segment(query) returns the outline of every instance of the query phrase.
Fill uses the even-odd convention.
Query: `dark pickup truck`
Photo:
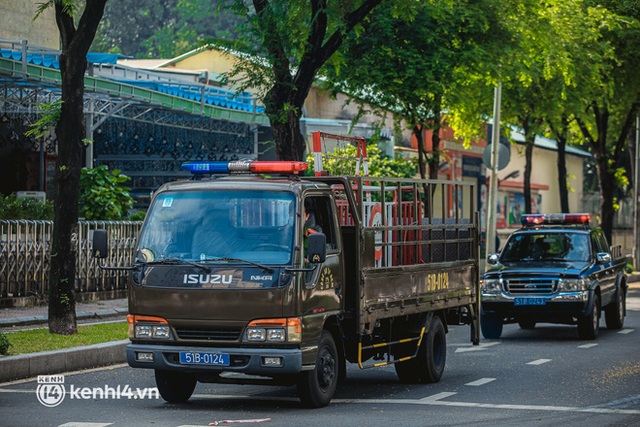
[[[579,339],[592,340],[598,336],[601,313],[604,309],[606,325],[608,329],[621,329],[624,323],[627,286],[626,270],[627,258],[621,254],[621,246],[609,246],[601,228],[589,226],[590,214],[536,214],[521,216],[522,228],[511,234],[500,253],[489,255],[488,262],[491,266],[485,273],[481,282],[481,332],[486,339],[499,339],[502,333],[503,324],[516,323],[523,329],[531,329],[539,322],[567,324],[577,324]]]

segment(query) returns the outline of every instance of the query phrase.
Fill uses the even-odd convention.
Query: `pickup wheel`
[[[599,331],[600,313],[600,301],[598,295],[594,293],[593,299],[592,308],[589,314],[578,319],[578,335],[580,339],[588,340],[592,340],[596,339]]]
[[[621,286],[618,288],[616,297],[614,301],[609,305],[605,309],[605,319],[606,325],[608,329],[617,330],[622,328],[624,324],[625,309],[626,300],[624,291]]]
[[[182,403],[187,401],[192,395],[198,381],[193,376],[181,372],[160,370],[155,370],[155,378],[157,387],[160,394],[165,401],[172,403]]]
[[[404,383],[435,383],[440,380],[444,371],[446,359],[446,335],[443,323],[440,317],[434,315],[426,335],[424,336],[416,358],[403,362],[396,363],[394,366],[399,379]]]
[[[481,315],[481,330],[483,335],[485,339],[499,339],[502,333],[503,327],[502,319],[496,316],[492,315]]]
[[[339,360],[336,346],[332,334],[325,330],[322,333],[318,348],[316,367],[311,371],[304,372],[301,374],[297,384],[297,390],[298,396],[304,406],[312,408],[318,408],[328,405],[335,392],[339,377]]]

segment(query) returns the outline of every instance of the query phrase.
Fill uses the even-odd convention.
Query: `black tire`
[[[429,329],[423,339],[417,354],[416,358],[403,362],[394,364],[399,380],[404,383],[437,383],[441,378],[445,368],[446,358],[446,334],[444,326],[440,317],[434,316],[429,326]]]
[[[597,338],[599,330],[600,314],[600,301],[598,295],[594,293],[592,308],[589,314],[578,319],[578,335],[580,339],[587,340],[593,340]]]
[[[529,330],[534,329],[536,325],[536,321],[528,319],[523,319],[518,321],[519,327],[524,330]]]
[[[300,376],[297,385],[297,390],[298,396],[305,407],[316,408],[327,406],[330,402],[335,392],[340,375],[339,370],[340,363],[338,354],[334,339],[330,332],[323,330],[318,347],[316,366],[312,371],[303,372]]]
[[[192,376],[181,372],[160,370],[155,370],[155,376],[156,384],[160,394],[165,401],[172,403],[182,403],[187,401],[192,395],[198,381]]]
[[[502,319],[492,315],[481,315],[481,330],[483,335],[485,339],[499,339],[502,333],[503,327]]]
[[[622,329],[624,323],[624,319],[626,308],[626,298],[625,293],[622,286],[618,287],[616,298],[613,303],[612,303],[605,308],[605,322],[608,329],[617,330]]]

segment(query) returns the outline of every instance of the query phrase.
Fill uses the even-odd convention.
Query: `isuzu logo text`
[[[185,274],[183,278],[183,284],[231,284],[233,280],[233,275],[215,274]]]

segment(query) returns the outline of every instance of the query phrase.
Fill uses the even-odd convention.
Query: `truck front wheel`
[[[406,383],[435,383],[439,381],[444,371],[446,359],[446,333],[440,316],[434,316],[432,320],[426,335],[423,339],[415,359],[394,364],[396,372],[401,382]]]
[[[155,378],[157,387],[160,394],[165,401],[172,403],[182,403],[187,401],[192,395],[198,381],[192,376],[181,372],[160,370],[155,370]]]
[[[323,330],[319,344],[315,369],[311,371],[303,372],[300,377],[297,386],[298,395],[304,406],[314,408],[324,407],[329,404],[335,392],[339,377],[339,360],[337,350],[334,339],[330,332]]]

